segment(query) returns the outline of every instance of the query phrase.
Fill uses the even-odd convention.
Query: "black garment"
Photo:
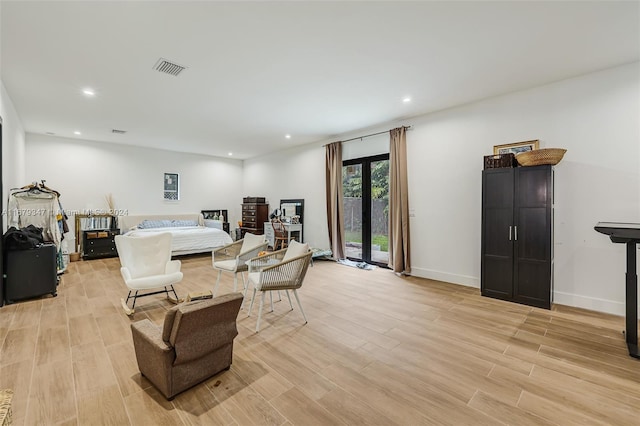
[[[10,227],[3,236],[3,244],[5,250],[24,250],[34,248],[43,243],[44,242],[43,235],[43,229],[32,225],[30,225],[24,228],[18,229],[14,227]]]

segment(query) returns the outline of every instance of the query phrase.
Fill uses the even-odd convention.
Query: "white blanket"
[[[229,234],[219,229],[200,226],[194,227],[173,227],[145,229],[136,229],[126,233],[129,236],[138,236],[151,235],[157,233],[169,232],[173,235],[172,246],[172,254],[185,254],[211,251],[216,248],[229,244],[233,242]]]

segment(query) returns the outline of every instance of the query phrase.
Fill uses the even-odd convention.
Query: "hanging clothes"
[[[58,197],[59,193],[46,187],[43,182],[42,184],[35,183],[22,188],[11,189],[9,196],[8,207],[8,227],[14,226],[19,229],[32,225],[42,229],[45,241],[52,241],[60,250],[60,244],[63,238],[62,228],[59,222],[64,218],[64,214],[62,210]]]

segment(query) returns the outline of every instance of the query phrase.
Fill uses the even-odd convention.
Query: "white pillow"
[[[249,233],[245,233],[243,240],[243,243],[241,248],[240,253],[244,253],[251,250],[264,243],[265,239],[264,240],[264,235],[257,235]]]
[[[221,230],[223,230],[223,226],[222,222],[218,220],[208,219],[204,219],[204,226],[208,228],[213,228]]]
[[[305,254],[309,251],[309,247],[308,243],[299,243],[295,240],[291,240],[288,246],[284,256],[282,260],[283,262],[301,255]]]

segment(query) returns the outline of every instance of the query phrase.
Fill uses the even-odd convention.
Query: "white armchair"
[[[267,292],[285,290],[292,311],[293,310],[289,290],[293,292],[306,324],[307,319],[296,290],[301,287],[311,259],[312,253],[309,248],[308,244],[302,244],[292,240],[288,248],[255,258],[250,260],[248,278],[254,289],[248,315],[250,316],[257,290],[261,292],[261,296],[258,317],[256,324],[256,332],[259,332],[264,300]],[[273,300],[271,296],[271,311],[273,311]]]
[[[243,281],[244,295],[245,297],[247,287],[245,277],[243,273],[248,270],[247,261],[257,256],[260,251],[266,250],[268,244],[265,240],[264,235],[256,235],[249,233],[245,233],[244,238],[226,246],[220,248],[213,251],[212,256],[212,260],[213,268],[218,271],[217,278],[213,292],[214,298],[217,293],[222,272],[230,272],[234,273],[234,287],[233,291],[236,292],[238,283],[237,274],[240,273]]]
[[[173,292],[176,302],[178,298],[173,285],[182,280],[181,264],[180,260],[171,260],[171,247],[172,237],[170,233],[163,233],[150,236],[134,237],[119,235],[114,238],[121,265],[121,274],[129,291],[126,301],[122,299],[122,305],[127,315],[133,314],[137,298],[161,293],[165,293],[170,300],[169,291]],[[140,291],[159,289],[163,290],[145,292],[140,295]],[[128,307],[128,302],[132,297],[133,301],[131,308]]]

